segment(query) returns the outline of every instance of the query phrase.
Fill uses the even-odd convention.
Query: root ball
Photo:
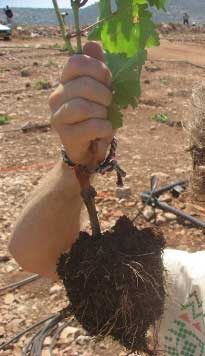
[[[111,231],[106,232],[98,237],[91,237],[87,232],[80,232],[79,238],[73,246],[70,252],[66,253],[61,256],[57,267],[57,271],[64,284],[71,305],[72,311],[76,318],[90,335],[103,337],[110,336],[132,352],[141,351],[153,356],[158,339],[154,337],[154,346],[150,347],[147,333],[151,326],[155,329],[163,314],[165,297],[164,269],[162,255],[165,242],[163,236],[149,228],[138,230],[128,218],[124,216],[119,219]]]

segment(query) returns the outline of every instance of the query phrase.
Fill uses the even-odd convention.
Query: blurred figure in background
[[[7,24],[11,24],[12,22],[13,15],[13,11],[8,7],[10,6],[6,6],[6,9],[5,7],[4,12],[6,16],[7,20]]]
[[[183,24],[189,26],[189,15],[186,13],[184,13],[183,18]]]

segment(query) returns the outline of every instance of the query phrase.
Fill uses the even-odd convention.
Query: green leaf
[[[112,13],[109,0],[100,0],[100,20],[106,19],[105,21],[99,24],[90,34],[89,39],[102,41],[104,49],[111,53],[125,53],[128,57],[132,57],[135,53],[144,48],[159,44],[159,38],[154,24],[152,20],[152,14],[149,10],[149,5],[161,8],[164,6],[164,0],[115,0],[116,4],[116,12]],[[105,7],[109,4],[109,8]]]
[[[165,114],[157,114],[153,116],[152,119],[153,120],[157,122],[166,123],[168,123],[170,121],[168,116]]]
[[[99,3],[99,7],[100,17],[98,18],[98,22],[99,21],[103,19],[109,18],[112,14],[111,8],[111,4],[110,0],[101,0]],[[101,41],[101,32],[104,25],[103,23],[100,23],[92,29],[88,36],[88,39],[91,40]]]
[[[167,1],[168,0],[148,0],[150,6],[154,6],[158,9],[162,9],[165,10],[165,5]]]
[[[0,114],[0,125],[5,125],[9,123],[9,117],[6,115],[4,115]]]
[[[142,67],[146,59],[146,48],[153,46],[159,45],[159,37],[155,25],[152,20],[152,14],[149,8],[154,6],[158,9],[164,9],[166,0],[115,0],[116,11],[112,13],[111,0],[100,0],[99,4],[101,21],[90,34],[89,39],[101,41],[106,52],[106,61],[108,66],[112,72],[113,78],[113,103],[109,111],[109,118],[114,128],[122,127],[122,115],[120,112],[121,109],[126,108],[130,105],[134,108],[137,106],[139,97],[141,92],[140,85],[140,78]]]
[[[112,73],[113,77],[113,86],[114,96],[113,94],[114,102],[121,108],[127,108],[131,104],[133,108],[137,106],[139,96],[141,92],[140,87],[140,77],[142,66],[145,62],[146,58],[146,50],[141,50],[131,58],[127,58],[127,56],[123,54],[118,54],[118,55],[107,53],[106,56],[106,62],[110,69]]]
[[[113,129],[117,129],[123,126],[123,116],[121,112],[119,107],[113,102],[108,111],[108,119],[112,124]]]

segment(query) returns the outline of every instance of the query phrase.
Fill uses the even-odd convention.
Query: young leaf
[[[126,108],[132,104],[133,108],[137,106],[139,95],[140,97],[140,77],[142,66],[146,59],[146,50],[141,50],[131,58],[127,58],[125,54],[117,54],[119,55],[107,53],[106,56],[106,62],[112,73],[113,77],[113,88],[114,94],[113,98],[115,103],[121,108]]]
[[[117,129],[123,126],[123,116],[118,105],[113,102],[109,108],[108,111],[108,119],[112,124],[113,129]]]
[[[105,12],[106,4],[111,2],[107,0],[100,0],[100,19],[105,21],[99,24],[90,34],[89,39],[97,40],[101,40],[105,50],[111,53],[125,53],[128,57],[132,57],[139,49],[143,49],[152,45],[159,45],[159,39],[156,31],[155,26],[152,20],[152,15],[149,10],[149,6],[155,6],[159,8],[163,8],[165,0],[115,0],[116,6],[116,10],[113,14],[110,7]]]

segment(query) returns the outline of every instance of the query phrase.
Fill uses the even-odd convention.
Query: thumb
[[[104,56],[102,48],[99,43],[98,43],[94,41],[90,41],[85,44],[83,48],[83,54],[84,54],[97,59],[103,62],[104,62]]]

